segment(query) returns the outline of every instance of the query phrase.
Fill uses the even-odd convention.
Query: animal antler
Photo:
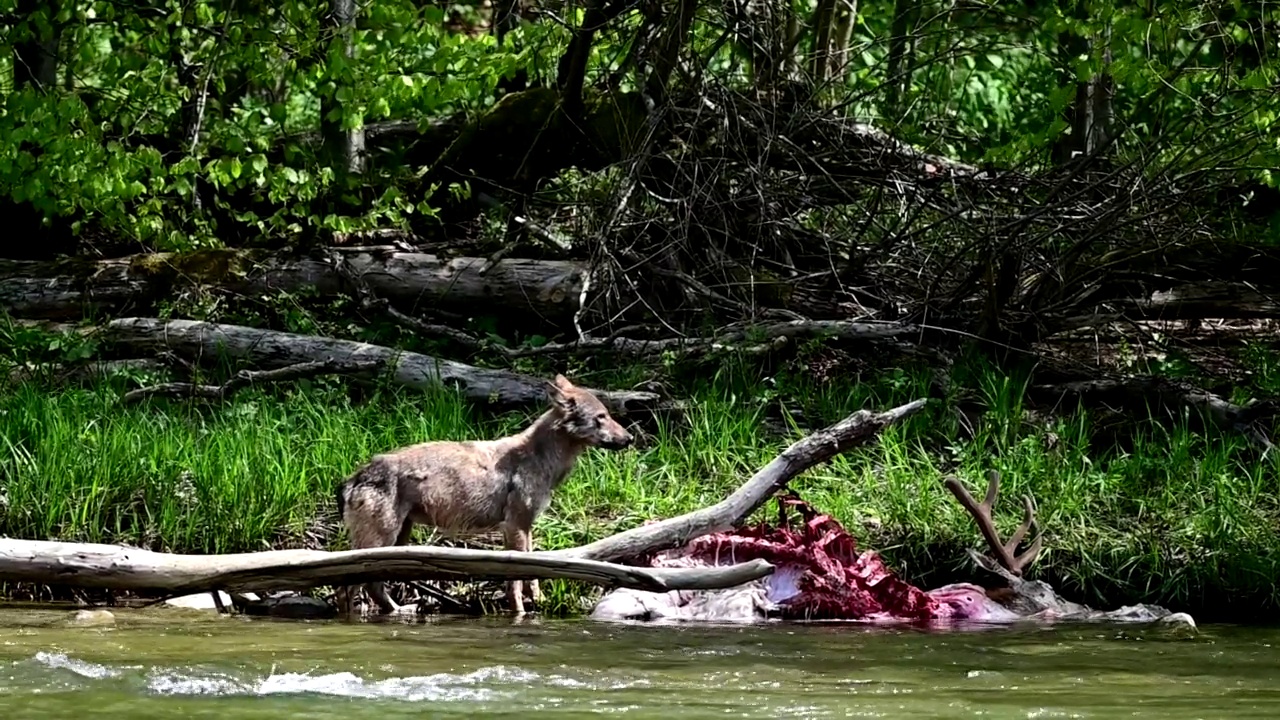
[[[987,473],[988,487],[984,501],[979,504],[955,476],[948,476],[944,481],[945,485],[972,516],[1000,565],[1014,575],[1020,577],[1024,568],[1034,561],[1042,547],[1042,536],[1036,523],[1034,502],[1030,495],[1023,495],[1025,513],[1023,522],[1005,543],[1000,541],[992,516],[992,509],[999,491],[1000,473],[993,470]],[[1036,536],[1029,549],[1020,555],[1013,554],[1029,529],[1035,529]]]

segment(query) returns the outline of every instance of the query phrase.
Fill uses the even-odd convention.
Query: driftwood
[[[305,550],[288,550],[220,555],[192,555],[161,553],[115,545],[7,539],[0,539],[0,581],[44,583],[179,595],[212,591],[299,590],[321,585],[357,584],[373,580],[401,580],[477,578],[496,579],[532,578],[563,578],[603,585],[655,590],[728,588],[769,574],[773,567],[764,561],[727,566],[710,573],[694,569],[649,569],[560,556],[547,552],[488,551],[432,546],[391,547],[333,552]]]
[[[106,341],[133,354],[169,352],[182,357],[214,359],[223,356],[249,362],[258,368],[271,369],[306,363],[332,361],[345,368],[370,361],[388,369],[385,375],[398,384],[417,389],[427,389],[444,385],[457,387],[468,400],[502,406],[533,405],[545,403],[545,380],[509,371],[480,368],[440,358],[365,343],[197,321],[127,318],[110,321],[103,330]],[[622,414],[655,405],[659,396],[650,392],[590,390],[614,412]]]
[[[246,295],[307,290],[329,296],[348,291],[346,279],[329,259],[275,255],[254,251],[231,249],[137,255],[105,260],[23,261],[0,260],[0,308],[17,318],[56,320],[78,319],[92,313],[112,315],[148,313],[159,300],[202,287]],[[504,259],[491,264],[487,258],[471,257],[445,258],[431,254],[399,251],[390,246],[331,250],[345,261],[346,269],[358,275],[378,296],[411,313],[423,307],[468,314],[487,309],[557,324],[569,321],[578,308],[584,273],[583,263],[555,260]]]
[[[774,566],[763,560],[709,568],[644,568],[610,563],[603,558],[637,557],[685,542],[692,538],[738,525],[798,474],[874,437],[883,428],[920,410],[927,401],[918,400],[882,413],[862,411],[794,443],[725,500],[705,509],[627,531],[582,547],[557,551],[492,551],[429,546],[403,546],[334,552],[289,550],[223,555],[178,555],[112,545],[0,539],[0,582],[29,582],[164,593],[170,596],[224,590],[236,592],[308,588],[320,585],[357,585],[365,582],[465,577],[492,579],[560,578],[655,592],[720,589],[742,585],[769,575]]]

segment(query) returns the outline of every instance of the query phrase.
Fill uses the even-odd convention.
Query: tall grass
[[[1033,425],[1022,414],[1023,378],[1003,376],[983,364],[970,364],[954,371],[990,408],[971,433],[948,401],[887,430],[878,441],[808,472],[792,484],[806,499],[840,519],[865,545],[879,550],[906,577],[925,586],[966,577],[963,548],[981,546],[972,522],[939,482],[950,471],[981,493],[988,468],[1004,474],[998,523],[1006,534],[1020,521],[1019,494],[1033,493],[1048,546],[1034,572],[1080,599],[1102,605],[1143,600],[1201,611],[1230,608],[1265,612],[1280,607],[1276,462],[1258,460],[1240,439],[1139,423],[1129,450],[1091,449],[1090,416],[1076,409]],[[119,387],[52,389],[26,384],[0,391],[0,533],[13,537],[131,543],[178,552],[235,552],[295,543],[318,518],[331,517],[335,484],[375,452],[426,439],[494,437],[531,421],[536,409],[484,417],[448,390],[425,393],[383,389],[359,403],[332,386],[318,383],[241,393],[230,403],[209,406],[163,401],[128,407],[118,404]],[[728,366],[679,389],[691,402],[687,416],[650,427],[635,451],[588,453],[534,530],[537,547],[562,548],[717,501],[801,434],[796,417],[815,429],[865,407],[881,409],[927,395],[929,372],[924,368],[887,371],[863,382],[816,383],[804,374],[781,373],[767,382],[740,368]]]

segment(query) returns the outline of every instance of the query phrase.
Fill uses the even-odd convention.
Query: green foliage
[[[0,196],[42,217],[69,221],[74,232],[97,231],[152,248],[178,249],[319,231],[402,225],[435,212],[395,148],[374,153],[375,165],[361,178],[346,178],[320,150],[321,112],[345,129],[390,120],[425,123],[460,112],[478,112],[495,103],[499,81],[524,73],[534,84],[551,84],[582,10],[577,7],[554,22],[522,23],[499,48],[479,9],[387,0],[359,5],[351,58],[316,3],[163,2],[139,5],[99,0],[51,3],[19,17],[15,0],[3,0],[0,13],[15,20],[0,40]],[[1063,114],[1076,100],[1076,84],[1106,74],[1114,81],[1119,150],[1214,169],[1230,147],[1237,165],[1271,185],[1280,160],[1275,93],[1280,61],[1263,47],[1276,11],[1242,0],[1223,3],[1054,0],[1011,4],[990,12],[967,6],[940,13],[922,7],[908,29],[905,91],[896,109],[883,106],[895,4],[859,5],[843,84],[855,93],[844,106],[858,117],[875,117],[906,140],[961,159],[1006,164],[1043,161],[1069,125]],[[590,56],[589,78],[613,77],[622,92],[642,86],[635,53],[648,51],[646,19],[633,10],[598,31]],[[722,9],[706,7],[693,23],[685,53],[711,77],[733,85],[750,83],[743,41],[726,41]],[[43,38],[61,49],[51,87],[15,87],[16,51]],[[813,10],[811,3],[792,3],[802,22]],[[813,34],[805,34],[796,50],[808,52]]]
[[[328,113],[348,128],[388,119],[426,119],[487,106],[499,79],[536,60],[528,50],[497,49],[489,36],[458,34],[443,26],[444,10],[403,0],[370,4],[359,20],[354,60],[346,58],[311,2],[256,5],[166,1],[156,7],[95,2],[64,9],[55,22],[62,46],[72,49],[59,69],[60,87],[45,90],[29,87],[5,93],[0,130],[0,191],[15,203],[27,203],[43,217],[71,219],[73,231],[95,228],[158,249],[187,249],[238,236],[288,236],[306,228],[343,229],[401,224],[408,215],[433,209],[397,190],[395,180],[405,174],[385,170],[365,181],[380,187],[371,206],[351,215],[332,203],[338,180],[315,150],[322,97],[337,98]],[[47,8],[23,18],[6,38],[9,58],[15,43],[50,25]],[[547,36],[550,28],[537,27],[525,34],[535,43]]]
[[[0,356],[0,378],[21,370],[31,370],[53,363],[76,363],[93,357],[99,348],[96,338],[79,334],[69,329],[58,332],[50,332],[40,328],[16,323],[6,314],[0,314],[0,347],[5,349]]]

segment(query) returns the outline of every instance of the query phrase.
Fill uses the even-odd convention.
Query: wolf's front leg
[[[507,589],[507,597],[510,610],[517,615],[521,615],[525,613],[523,598],[524,592],[524,580],[508,580]],[[504,550],[525,550],[522,540],[523,532],[512,524],[508,523],[503,526]]]
[[[539,610],[544,602],[544,597],[540,589],[539,579],[534,578],[525,582],[528,597]],[[533,549],[532,539],[530,530],[523,530],[522,535],[520,549],[530,553]]]

